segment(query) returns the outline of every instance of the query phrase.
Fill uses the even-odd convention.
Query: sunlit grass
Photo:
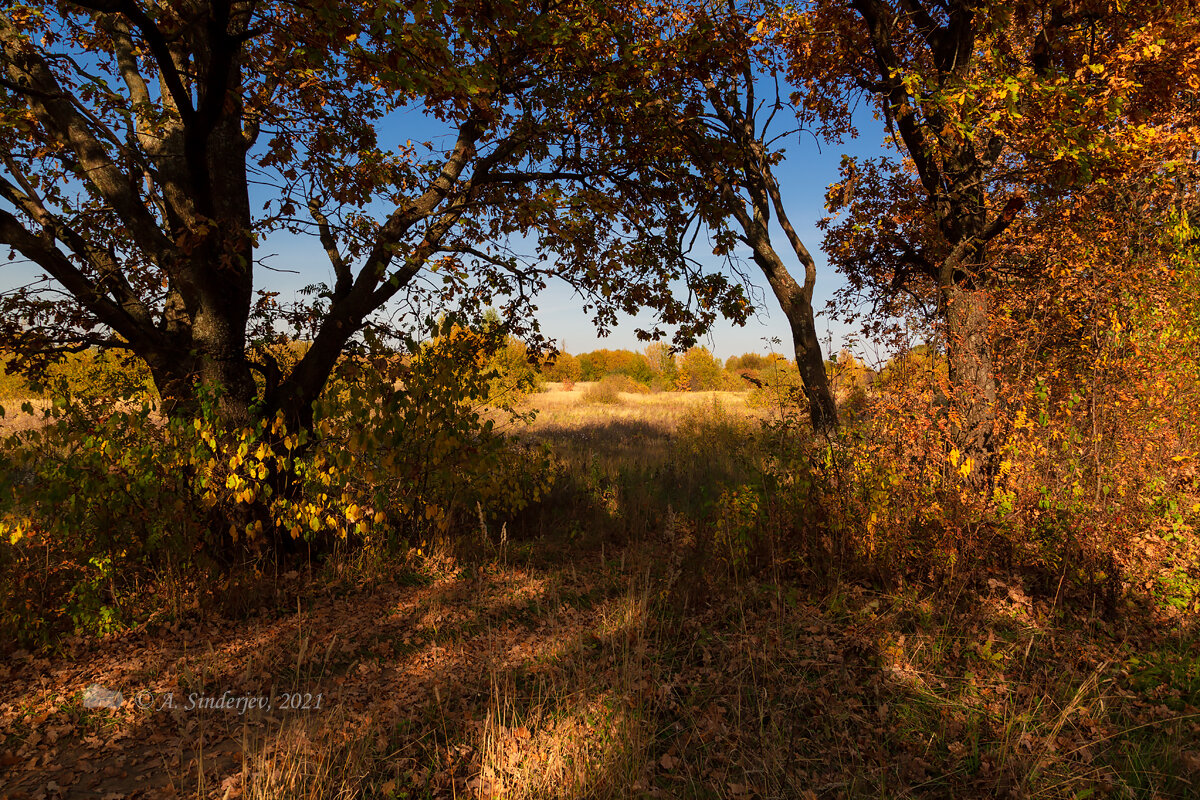
[[[866,549],[848,549],[862,520],[834,516],[855,505],[808,508],[799,482],[769,485],[773,440],[762,428],[763,414],[738,393],[631,393],[616,404],[580,403],[578,387],[529,396],[539,415],[515,434],[553,449],[558,474],[548,497],[520,514],[479,520],[452,537],[402,553],[357,549],[336,552],[306,580],[285,579],[286,590],[245,599],[253,620],[211,630],[202,644],[161,636],[144,645],[130,685],[214,687],[237,680],[253,685],[320,688],[334,700],[327,713],[196,730],[180,727],[188,757],[158,775],[182,796],[401,798],[549,798],[705,797],[726,799],[840,797],[1187,797],[1200,776],[1200,678],[1195,627],[1179,614],[1156,617],[1153,607],[1128,605],[1122,618],[1056,592],[1041,592],[1018,571],[988,573],[960,567],[951,579],[912,572],[884,581]],[[21,742],[62,721],[48,695],[20,706],[6,741]],[[90,655],[88,674],[121,673],[126,653]],[[104,730],[136,730],[133,719],[109,720]],[[903,545],[908,532],[879,531]]]

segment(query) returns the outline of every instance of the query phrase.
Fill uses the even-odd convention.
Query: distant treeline
[[[707,348],[699,345],[677,353],[668,345],[656,342],[640,352],[627,349],[600,349],[579,354],[564,351],[544,360],[530,354],[522,341],[511,336],[483,359],[498,374],[497,388],[522,393],[541,390],[546,381],[570,385],[579,382],[597,382],[616,375],[634,390],[663,391],[743,391],[767,387],[799,391],[800,381],[795,362],[778,353],[746,353],[721,360]],[[140,360],[123,352],[92,350],[64,355],[59,362],[48,367],[40,380],[34,383],[8,369],[8,360],[0,354],[0,400],[59,396],[65,393],[81,396],[110,393],[118,385],[138,390],[124,396],[143,394],[150,399],[156,395],[148,369]],[[929,348],[922,345],[874,370],[845,350],[825,364],[835,389],[842,397],[892,379],[931,376]],[[271,347],[276,362],[289,367],[304,353],[306,342],[291,342]]]
[[[653,344],[641,352],[624,349],[602,349],[579,354],[564,352],[541,366],[541,374],[544,380],[567,383],[600,381],[611,376],[622,376],[647,389],[665,391],[740,391],[767,386],[800,388],[800,382],[795,362],[778,353],[746,353],[720,361],[707,347],[697,346],[677,354],[666,344]],[[836,391],[843,396],[858,391],[865,391],[877,382],[911,374],[918,375],[929,370],[930,361],[928,347],[921,346],[898,358],[892,359],[877,372],[844,349],[835,359],[826,360],[826,367]]]

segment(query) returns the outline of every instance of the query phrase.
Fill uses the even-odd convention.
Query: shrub
[[[649,391],[648,387],[623,374],[612,374],[591,385],[581,396],[582,402],[595,403],[617,404],[622,402],[620,394],[643,394]]]
[[[66,626],[103,632],[124,622],[132,588],[146,578],[149,566],[172,564],[201,578],[213,564],[206,556],[211,533],[205,504],[194,502],[194,483],[204,479],[205,465],[213,459],[200,455],[197,431],[180,423],[163,425],[148,406],[115,409],[96,403],[60,400],[48,413],[43,427],[10,435],[0,446],[0,629],[15,641],[44,641]]]
[[[684,390],[693,391],[703,391],[720,390],[726,388],[724,367],[706,347],[697,346],[689,349],[680,359],[677,385]]]
[[[193,577],[196,588],[217,583],[208,579],[237,557],[264,551],[266,545],[305,540],[319,549],[341,539],[354,546],[401,547],[412,541],[446,536],[456,518],[513,513],[546,491],[554,478],[545,450],[517,445],[498,433],[477,398],[486,395],[491,374],[470,356],[475,345],[470,336],[442,336],[438,347],[410,346],[411,357],[390,354],[345,360],[316,408],[313,431],[288,431],[281,416],[246,427],[229,427],[216,417],[210,401],[196,419],[162,419],[149,404],[74,397],[58,400],[40,429],[20,432],[0,441],[0,639],[41,643],[65,628],[103,631],[130,621],[137,587],[165,569]]]
[[[590,385],[581,395],[581,402],[593,404],[619,404],[623,402],[619,390],[613,382],[600,381]]]
[[[545,380],[541,373],[530,360],[530,356],[526,343],[512,336],[506,336],[502,344],[497,347],[488,360],[488,368],[493,374],[489,381],[488,392],[488,402],[493,405],[507,407],[515,404],[531,393],[544,390]]]
[[[553,361],[548,363],[543,370],[543,375],[547,380],[568,383],[573,383],[581,379],[582,371],[579,359],[567,352],[560,352],[555,356]]]
[[[55,361],[39,364],[29,374],[19,374],[11,360],[0,356],[0,400],[22,400],[37,397],[78,397],[92,400],[121,397],[138,401],[157,399],[157,394],[150,373],[144,362],[125,351],[91,348],[81,352],[63,354]]]
[[[37,394],[29,386],[25,378],[18,374],[9,371],[8,360],[0,355],[0,400],[23,399],[29,398]]]
[[[645,353],[649,365],[653,374],[651,385],[655,388],[661,390],[671,390],[675,388],[675,384],[678,377],[678,366],[674,352],[670,345],[662,342],[656,342],[647,346]]]
[[[755,375],[769,366],[770,362],[770,357],[754,353],[746,353],[740,356],[731,356],[726,360],[725,367],[728,371],[739,373],[744,371],[748,371]]]
[[[807,403],[802,390],[802,382],[797,368],[785,359],[779,358],[771,358],[766,367],[755,376],[758,382],[750,391],[746,402],[753,407],[772,409],[777,411],[791,409],[803,414],[803,406]]]
[[[626,375],[641,383],[648,384],[653,380],[655,373],[645,355],[627,350],[611,350],[603,349],[580,355],[578,359],[581,371],[581,378],[585,381],[597,381],[610,374],[621,374]]]
[[[630,394],[647,394],[650,390],[647,385],[629,376],[622,374],[612,374],[605,377],[602,382],[616,387],[619,392]]]

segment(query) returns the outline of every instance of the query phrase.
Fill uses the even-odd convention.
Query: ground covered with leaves
[[[1153,593],[1129,586],[1109,604],[1013,570],[961,571],[957,580],[887,582],[788,555],[788,539],[741,545],[736,520],[747,513],[736,486],[719,491],[737,471],[737,433],[758,424],[737,397],[689,399],[687,408],[664,398],[624,397],[615,409],[562,394],[541,397],[544,412],[527,435],[553,446],[561,475],[547,500],[505,522],[457,532],[454,543],[422,543],[405,554],[342,553],[299,570],[259,576],[219,591],[223,604],[178,607],[118,633],[63,638],[51,649],[16,651],[0,666],[0,796],[19,798],[92,797],[648,797],[761,798],[865,797],[1192,797],[1200,780],[1200,654],[1193,615],[1154,602]],[[93,684],[123,693],[119,707],[87,708]]]

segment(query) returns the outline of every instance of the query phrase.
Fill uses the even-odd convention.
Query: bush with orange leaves
[[[1170,214],[1166,226],[1127,218],[1118,226],[1108,198],[1076,198],[1040,231],[1027,231],[1024,246],[1002,254],[1013,261],[1038,253],[1037,270],[993,293],[996,369],[1004,389],[997,405],[995,468],[985,474],[953,446],[944,357],[937,346],[914,348],[883,368],[861,412],[832,441],[782,433],[774,445],[776,496],[808,545],[807,558],[890,582],[913,579],[937,583],[1017,571],[1030,589],[1054,598],[1089,597],[1113,612],[1123,600],[1139,597],[1170,613],[1200,610],[1200,495],[1195,464],[1200,450],[1200,237],[1185,213]],[[1080,229],[1086,218],[1099,230]],[[1105,223],[1119,233],[1102,234]]]

